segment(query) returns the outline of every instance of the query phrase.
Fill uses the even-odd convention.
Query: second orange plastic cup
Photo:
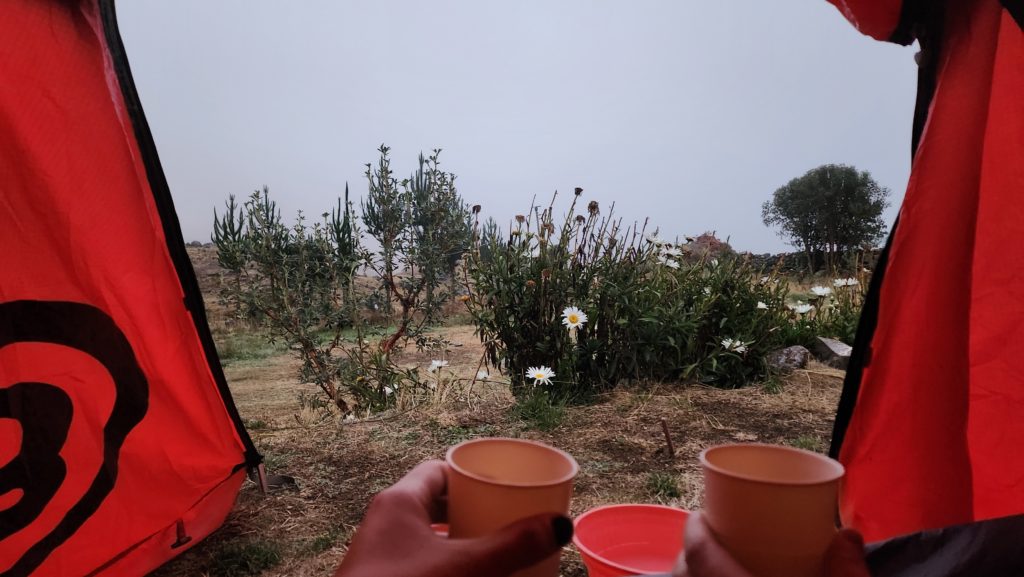
[[[790,447],[760,444],[735,444],[711,447],[700,454],[705,483],[704,516],[719,541],[740,563],[758,577],[822,577],[824,569],[824,555],[836,533],[835,525],[838,483],[845,471],[841,464],[822,455]]]
[[[574,479],[578,471],[578,464],[569,454],[544,444],[525,440],[500,438],[485,438],[464,442],[449,449],[446,456],[448,468],[448,507],[449,537],[454,538],[470,538],[492,533],[520,519],[544,513],[568,515]],[[560,556],[556,554],[542,562],[516,574],[515,577],[557,577]]]

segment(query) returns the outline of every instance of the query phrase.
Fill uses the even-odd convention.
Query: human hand
[[[419,465],[394,485],[379,493],[373,500],[342,562],[336,571],[335,577],[461,577],[475,575],[503,577],[541,561],[556,552],[572,538],[572,522],[568,518],[550,513],[521,520],[491,535],[470,539],[447,539],[434,533],[429,524],[444,520],[446,484],[445,465],[440,461],[428,461]]]
[[[750,572],[743,568],[715,539],[708,525],[699,512],[691,513],[687,523],[684,538],[685,549],[679,558],[673,572],[673,577],[753,577]],[[826,577],[870,577],[864,559],[863,540],[859,533],[851,529],[842,529],[837,533],[826,554]]]

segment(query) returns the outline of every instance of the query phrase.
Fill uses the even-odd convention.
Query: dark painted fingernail
[[[553,518],[551,523],[556,542],[560,547],[566,545],[571,541],[573,534],[573,522],[568,518],[564,516],[559,516],[554,518]]]
[[[852,542],[854,543],[857,548],[864,549],[865,543],[863,536],[859,532],[855,531],[851,531],[850,537]]]

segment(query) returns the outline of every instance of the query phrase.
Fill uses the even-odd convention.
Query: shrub
[[[270,199],[268,187],[255,191],[241,207],[236,204],[234,196],[230,196],[223,216],[214,215],[214,241],[218,250],[218,261],[228,272],[228,279],[222,286],[221,295],[237,315],[267,329],[269,342],[283,340],[289,348],[298,351],[303,362],[301,371],[306,381],[315,383],[334,406],[348,410],[338,382],[336,356],[332,353],[341,343],[341,331],[351,326],[355,301],[352,291],[353,278],[359,263],[359,238],[347,194],[332,212],[323,214],[323,220],[308,227],[301,211],[293,227],[285,225],[275,202]],[[334,338],[323,340],[320,335],[325,331],[334,332]]]
[[[814,286],[807,292],[789,294],[787,305],[793,312],[790,322],[782,326],[783,343],[787,345],[798,344],[807,347],[812,347],[817,336],[831,337],[849,344],[854,342],[861,309],[864,299],[864,288],[866,281],[863,274],[859,277],[840,278]]]
[[[380,247],[376,251],[360,247],[360,237],[346,187],[345,201],[310,227],[300,211],[295,226],[286,226],[267,188],[256,192],[240,207],[230,196],[223,216],[214,215],[214,237],[220,264],[230,272],[221,294],[237,315],[267,329],[271,342],[281,340],[301,358],[300,379],[317,385],[326,400],[303,395],[299,403],[316,411],[378,409],[425,396],[430,384],[420,380],[418,370],[397,366],[390,356],[437,318],[452,292],[443,285],[453,283],[455,266],[470,243],[469,212],[454,187],[455,175],[440,171],[437,150],[428,159],[420,155],[418,170],[401,182],[392,176],[387,146],[381,146],[377,166],[367,165],[368,194],[361,206],[364,226]],[[361,307],[354,289],[355,272],[362,266],[376,273],[381,285]],[[356,319],[370,311],[384,317],[384,329]]]
[[[534,384],[525,376],[529,367],[550,367],[556,373],[549,392],[555,400],[581,396],[615,381],[618,359],[608,359],[610,351],[606,345],[614,332],[620,298],[635,290],[642,277],[636,264],[644,257],[639,234],[633,227],[620,233],[620,223],[601,217],[598,203],[590,202],[585,215],[575,213],[577,194],[564,219],[556,226],[553,216],[553,203],[543,210],[534,206],[528,215],[517,215],[508,231],[507,240],[492,227],[476,234],[477,243],[468,260],[470,299],[468,305],[490,363],[504,368],[511,381],[512,390],[518,397],[528,397]],[[570,305],[586,311],[589,320],[577,330],[565,330],[562,313]]]
[[[859,308],[859,293],[849,287],[807,304],[807,313],[792,310],[800,304],[789,297],[788,284],[773,273],[763,276],[746,259],[724,252],[720,258],[710,258],[708,252],[661,239],[634,225],[623,230],[619,221],[601,217],[596,202],[589,203],[586,215],[575,214],[580,190],[557,227],[552,216],[554,201],[542,210],[536,207],[512,221],[506,239],[489,227],[475,237],[479,241],[469,259],[470,310],[490,361],[506,370],[516,397],[530,399],[539,383],[552,400],[581,398],[626,380],[694,380],[720,387],[737,387],[766,378],[770,372],[764,356],[779,347],[812,341],[817,334],[834,334],[844,338],[855,329]],[[576,329],[566,327],[569,307],[578,308],[587,320]],[[552,368],[551,379],[531,379],[527,373],[532,368]]]

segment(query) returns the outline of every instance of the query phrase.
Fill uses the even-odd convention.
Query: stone
[[[768,354],[766,360],[771,368],[781,373],[788,373],[794,370],[805,368],[808,362],[810,356],[810,352],[807,348],[797,345],[774,351]]]
[[[837,369],[846,370],[849,362],[850,356],[852,351],[852,347],[838,340],[819,336],[815,339],[814,352],[816,357],[825,364]]]

